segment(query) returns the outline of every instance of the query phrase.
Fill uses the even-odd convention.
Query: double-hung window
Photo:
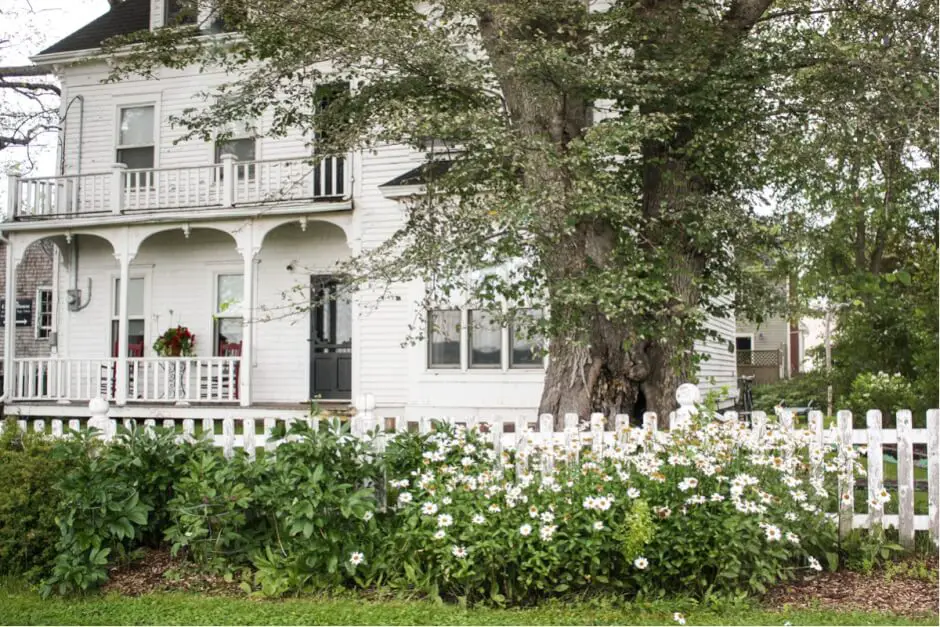
[[[220,356],[240,356],[244,329],[243,308],[244,281],[241,273],[227,273],[216,275],[214,326],[215,355]]]
[[[128,356],[135,357],[143,357],[145,332],[145,302],[144,295],[145,281],[144,277],[130,278],[128,285]],[[118,357],[119,345],[120,293],[121,285],[120,279],[115,279],[113,285],[113,302],[111,326],[112,356]]]
[[[152,105],[122,107],[119,111],[119,123],[116,162],[125,164],[129,170],[148,170],[154,168],[155,158],[155,134],[154,130],[155,122],[155,107]],[[152,172],[131,172],[127,178],[129,186],[152,186]]]
[[[470,368],[500,368],[502,361],[502,330],[500,325],[496,322],[491,314],[481,310],[470,310],[468,314],[469,364]]]
[[[37,339],[46,339],[50,337],[53,330],[53,292],[51,288],[41,287],[37,291],[37,296],[36,300],[37,304],[35,326]]]

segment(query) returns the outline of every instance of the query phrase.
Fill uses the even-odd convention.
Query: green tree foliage
[[[159,29],[116,42],[139,46],[119,59],[112,78],[195,64],[230,70],[234,78],[178,120],[193,138],[222,135],[228,123],[273,114],[263,133],[278,137],[298,128],[320,154],[401,143],[426,152],[429,137],[449,144],[450,169],[429,171],[426,193],[410,202],[404,224],[385,244],[364,251],[342,267],[351,286],[373,294],[401,296],[381,287],[418,279],[427,287],[424,307],[443,303],[458,292],[498,314],[532,306],[551,310],[539,330],[551,339],[551,356],[540,411],[554,413],[669,411],[677,382],[694,376],[693,341],[707,337],[706,316],[737,313],[757,320],[770,303],[762,266],[776,231],[754,215],[759,192],[779,179],[791,180],[794,193],[806,185],[809,163],[829,165],[810,149],[852,135],[853,115],[877,115],[887,104],[872,99],[861,81],[875,69],[901,85],[892,117],[908,113],[908,99],[923,98],[922,60],[935,58],[934,9],[919,2],[724,0],[646,2],[567,0],[441,0],[424,4],[406,0],[303,0],[214,0],[221,21],[205,21],[238,33],[198,39],[200,23]],[[889,170],[889,214],[912,203],[919,189],[898,148],[912,136],[891,134],[882,166]],[[898,34],[885,55],[871,35],[884,21]],[[919,61],[905,52],[921,31],[930,43]],[[323,85],[348,84],[324,105]],[[841,168],[850,171],[859,160],[852,151]],[[878,267],[889,267],[883,251]]]

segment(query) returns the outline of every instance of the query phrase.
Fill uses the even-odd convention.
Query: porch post
[[[6,246],[5,298],[4,343],[4,388],[3,393],[8,404],[12,398],[14,391],[15,374],[14,370],[15,348],[15,296],[16,260],[13,248],[14,244],[11,237]]]
[[[243,287],[242,306],[243,328],[238,385],[239,385],[239,404],[243,407],[251,406],[252,395],[253,345],[254,324],[255,259],[260,250],[260,245],[255,245],[254,223],[249,223],[237,237],[237,248],[243,259]]]
[[[118,348],[115,388],[115,403],[120,406],[126,405],[128,376],[127,378],[128,328],[128,299],[129,267],[132,256],[126,252],[121,254],[116,254],[120,267],[119,295]]]

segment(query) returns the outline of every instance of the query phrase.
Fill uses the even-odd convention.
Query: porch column
[[[242,306],[243,328],[239,375],[239,406],[247,407],[251,405],[252,391],[251,387],[253,364],[254,306],[256,258],[260,250],[260,245],[254,245],[254,223],[249,223],[237,237],[238,252],[243,256],[243,289]]]
[[[3,393],[8,404],[12,398],[14,389],[15,329],[15,282],[16,274],[15,270],[17,263],[14,251],[14,245],[12,238],[8,240],[6,248],[5,296],[4,343],[4,388]]]
[[[128,302],[129,266],[134,256],[126,251],[125,253],[114,253],[120,265],[120,275],[118,299],[119,303],[118,350],[115,387],[115,404],[121,406],[126,404],[127,397],[128,369]]]

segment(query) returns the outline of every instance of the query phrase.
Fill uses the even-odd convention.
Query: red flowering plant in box
[[[191,356],[194,354],[195,336],[187,327],[179,326],[167,329],[161,336],[157,338],[152,347],[155,353],[162,356]]]

